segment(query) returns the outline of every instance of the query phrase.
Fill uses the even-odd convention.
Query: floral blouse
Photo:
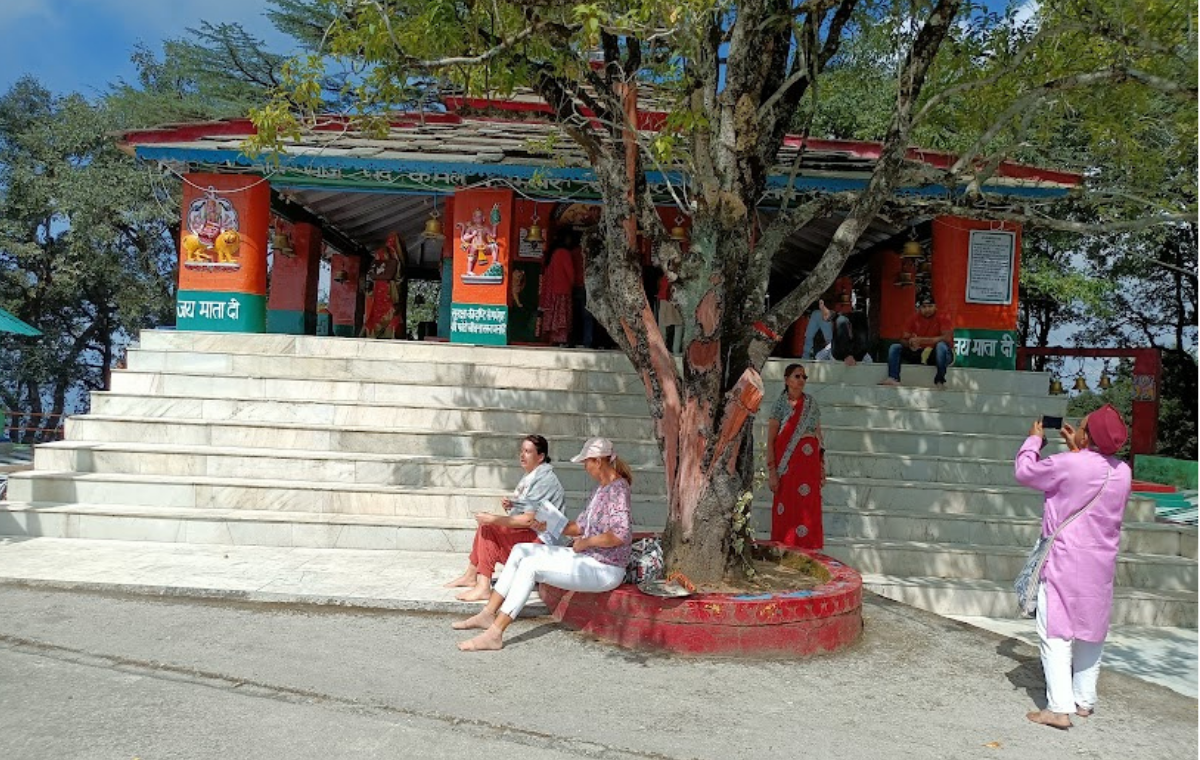
[[[598,487],[593,493],[587,506],[576,521],[584,538],[611,532],[623,541],[616,547],[595,547],[586,549],[582,554],[594,558],[603,563],[620,567],[626,567],[630,556],[632,538],[630,505],[631,501],[631,490],[629,482],[620,477],[608,485]]]

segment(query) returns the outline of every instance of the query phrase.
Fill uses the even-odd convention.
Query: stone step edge
[[[249,510],[185,507],[156,507],[94,503],[14,502],[0,502],[0,513],[72,514],[107,517],[209,521],[261,522],[274,523],[299,523],[315,525],[370,527],[405,527],[422,529],[476,531],[477,524],[472,518],[459,519],[411,516],[377,515],[359,515],[339,513],[317,513],[280,510]],[[633,532],[659,532],[663,527],[634,523]]]
[[[228,427],[241,426],[266,429],[301,430],[336,430],[340,432],[421,435],[457,435],[461,434],[423,429],[410,430],[391,428],[386,429],[336,426],[317,424],[227,420],[199,420],[183,418],[149,417],[123,417],[87,414],[78,416],[90,421]],[[898,454],[832,449],[825,449],[828,455],[860,458],[889,459],[977,464],[983,466],[1012,465],[1013,459],[984,458],[946,455],[918,454]],[[73,436],[68,440],[56,443],[103,445],[140,445],[151,446],[164,453],[196,453],[202,446],[189,447],[187,452],[169,451],[171,445],[87,439]],[[416,458],[436,458],[442,461],[508,461],[431,455],[395,454],[393,459]],[[319,452],[309,449],[261,449],[253,447],[230,448],[226,447],[203,447],[231,451],[284,451],[331,454],[347,452]],[[612,438],[615,444],[628,443],[647,446],[654,445],[656,441],[645,439]],[[478,433],[477,436],[516,437],[516,433]],[[578,436],[547,436],[552,440],[580,439]],[[661,469],[661,465],[643,466]],[[367,454],[371,452],[348,452]],[[620,445],[615,447],[620,454]]]
[[[33,511],[50,513],[84,511],[89,513],[128,516],[164,516],[182,513],[194,513],[199,518],[232,518],[278,522],[336,523],[359,525],[416,524],[431,527],[457,528],[467,526],[474,530],[473,520],[432,517],[379,515],[361,515],[349,513],[322,513],[279,510],[253,510],[185,507],[154,507],[134,505],[52,502],[0,502],[0,511]],[[856,515],[910,517],[915,519],[1002,522],[1033,527],[1041,523],[1039,518],[1002,517],[998,518],[967,514],[959,514],[888,512],[826,506],[824,512]],[[1168,532],[1178,532],[1176,526],[1154,523],[1125,522],[1125,526],[1132,529]],[[588,494],[567,492],[567,504],[582,502]],[[411,493],[451,492],[451,489],[412,489]],[[460,494],[481,489],[454,489],[452,493]],[[644,503],[659,501],[651,496],[637,501]],[[768,511],[768,505],[757,506],[756,511]],[[494,494],[473,494],[490,499]],[[765,535],[770,531],[765,527],[757,532]]]
[[[826,537],[826,551],[833,547],[851,550],[862,548],[871,548],[875,549],[921,551],[925,553],[936,552],[953,554],[1011,556],[1026,557],[1032,547],[1010,546],[893,540],[889,539],[878,540],[834,537]],[[1197,559],[1168,555],[1140,554],[1131,554],[1119,553],[1117,562],[1127,562],[1139,564],[1165,564],[1183,567],[1197,565]]]
[[[384,365],[391,367],[402,367],[413,364],[432,364],[442,367],[487,367],[506,370],[529,371],[547,371],[577,374],[593,374],[597,372],[622,375],[640,383],[639,375],[631,365],[619,370],[590,367],[571,367],[534,364],[478,362],[466,357],[445,359],[420,358],[400,356],[386,359],[360,356],[336,356],[306,353],[252,352],[240,352],[225,350],[198,350],[194,348],[146,348],[139,346],[128,351],[129,355],[145,354],[148,358],[152,354],[177,355],[187,354],[208,357],[227,357],[234,358],[253,357],[274,360],[298,359],[334,363],[338,362],[360,364],[371,366]]]
[[[997,523],[1021,526],[1040,526],[1042,521],[1040,516],[995,515],[967,512],[953,513],[931,510],[864,509],[838,504],[834,505],[824,504],[823,513],[857,516],[910,519],[931,521],[942,520],[949,522],[980,522]],[[1163,533],[1196,534],[1196,526],[1184,526],[1167,523],[1123,520],[1122,528]]]
[[[230,601],[253,604],[323,607],[464,615],[480,611],[479,603],[450,600],[416,600],[347,595],[341,596],[212,588],[200,586],[144,584],[95,581],[71,581],[43,578],[6,577],[0,569],[0,585],[39,590],[97,592],[125,596],[141,596],[155,598]],[[535,589],[521,613],[523,619],[549,618],[550,611],[540,599]],[[152,543],[146,542],[124,541],[129,544]],[[60,541],[70,541],[79,539],[53,539]],[[87,541],[104,540],[100,539],[81,539]],[[324,551],[340,551],[335,548]]]
[[[591,412],[572,410],[557,410],[553,411],[517,409],[500,406],[458,406],[454,405],[430,407],[413,403],[397,403],[363,402],[305,397],[290,397],[286,399],[258,398],[246,398],[197,395],[155,394],[148,398],[167,401],[190,401],[228,403],[274,403],[290,405],[319,405],[350,408],[413,409],[459,412],[531,414],[542,414],[551,413],[557,416],[595,417],[650,421],[648,414],[620,412]],[[89,395],[112,398],[146,399],[146,395],[123,391],[92,391]]]
[[[217,379],[236,380],[240,379],[293,381],[366,385],[406,387],[462,388],[462,386],[447,382],[409,382],[402,380],[337,378],[333,377],[287,376],[270,375],[261,373],[240,373],[181,371],[166,369],[147,369],[127,368],[114,371],[114,375],[191,377],[208,380]],[[646,398],[644,392],[640,390],[636,393],[630,391],[620,392],[596,390],[573,390],[524,386],[487,385],[470,387],[488,390],[567,393],[593,396]],[[229,400],[263,400],[255,398],[243,398],[225,397]]]
[[[449,431],[424,428],[354,426],[325,423],[228,419],[199,419],[195,418],[122,416],[90,413],[72,416],[72,419],[82,419],[90,421],[147,424],[168,424],[195,427],[249,427],[259,429],[306,430],[331,431],[351,433],[370,433],[433,436],[459,436],[479,438],[499,438],[512,439],[515,448],[520,439],[518,433],[496,432],[488,430],[461,430]],[[609,437],[616,444],[651,444],[656,442],[651,439]],[[549,441],[577,440],[581,446],[586,437],[569,435],[545,436]]]
[[[989,593],[1013,594],[1012,582],[980,579],[947,578],[932,576],[897,576],[869,573],[862,573],[864,587],[898,587],[915,589],[968,591],[972,592]],[[1114,586],[1114,596],[1123,599],[1170,602],[1196,602],[1196,592],[1183,590],[1156,590],[1127,586]]]
[[[207,476],[163,475],[132,473],[99,473],[53,470],[30,470],[20,473],[23,479],[60,479],[104,483],[127,483],[137,485],[170,485],[326,491],[369,493],[383,493],[395,496],[431,494],[467,495],[499,498],[508,494],[512,491],[460,487],[424,487],[409,485],[367,484],[334,482],[267,479],[225,478]],[[637,503],[663,502],[665,497],[634,493],[631,498]],[[565,491],[569,509],[572,496],[581,501],[591,492]]]
[[[166,444],[76,441],[72,440],[43,444],[49,448],[76,448],[70,444],[93,447],[105,447],[99,450],[138,453],[188,454],[212,456],[236,456],[270,458],[308,458],[329,460],[374,461],[401,463],[419,462],[460,466],[484,466],[520,467],[514,459],[491,459],[402,454],[377,454],[369,452],[336,452],[299,449],[234,448],[214,446],[173,446]],[[893,489],[898,488],[921,490],[960,491],[994,496],[1021,495],[1035,496],[1038,492],[1020,485],[976,484],[956,482],[879,479],[839,476],[828,476],[826,484],[848,488]],[[25,470],[21,474],[42,473],[117,478],[138,477],[141,473],[97,473],[67,470]],[[649,477],[662,477],[664,470],[663,464],[650,465],[631,465],[634,474]],[[564,460],[554,460],[554,466],[575,469],[583,466]],[[161,475],[148,477],[185,477]],[[316,483],[328,483],[324,481],[309,481]],[[509,493],[505,490],[494,493]]]
[[[529,347],[517,346],[489,347],[437,342],[418,342],[422,349],[440,351],[470,350],[478,348],[499,349],[514,356],[521,357],[538,354],[545,355],[561,353],[598,356],[601,363],[623,363],[628,366],[620,370],[591,367],[553,367],[534,364],[507,363],[490,365],[499,367],[523,369],[549,369],[574,372],[592,372],[596,371],[619,372],[636,377],[636,370],[625,353],[619,350],[574,349],[567,351],[552,347]],[[239,351],[206,347],[168,345],[153,347],[143,346],[140,340],[130,344],[130,350],[165,353],[187,353],[224,356],[273,356],[289,358],[310,358],[340,361],[384,362],[389,364],[406,363],[404,357],[378,358],[347,355],[343,356],[301,351],[298,342],[291,353],[266,353],[259,351]],[[762,374],[767,381],[782,382],[783,369],[790,363],[825,364],[832,366],[837,362],[821,362],[814,359],[805,359],[770,357],[764,366]],[[351,339],[373,346],[387,345],[402,354],[411,341],[395,341],[387,344],[369,339]],[[968,376],[996,372],[990,369],[951,366],[954,370]],[[886,360],[858,365],[865,369],[887,370]],[[1052,373],[1032,370],[1018,370],[1026,375],[1041,375],[1047,384]],[[194,332],[208,336],[223,336],[228,334],[199,331]],[[776,367],[780,370],[778,379],[767,369]],[[442,361],[441,364],[465,364],[465,361]],[[411,359],[412,362],[429,362],[431,359]],[[292,336],[311,338],[319,336]]]
[[[293,376],[262,373],[208,372],[200,373],[194,370],[126,368],[114,371],[122,374],[188,376],[208,378],[243,379],[292,380],[317,382],[370,384],[388,386],[402,386],[459,387],[449,382],[425,382],[415,383],[402,380],[374,379],[367,380],[332,377]],[[953,388],[937,391],[930,386],[917,385],[897,386],[880,386],[878,382],[861,384],[842,383],[821,386],[886,390],[904,395],[914,391],[945,397],[949,394],[972,394],[989,397],[1027,399],[1045,401],[1051,397],[1044,393],[1021,393],[1006,391],[987,391]],[[526,386],[504,385],[487,385],[487,389],[522,391],[546,391],[595,395],[645,398],[645,391],[637,377],[629,373],[635,384],[627,391],[548,389]],[[820,401],[820,389],[811,393]],[[246,354],[254,356],[270,356],[257,354]]]
[[[357,407],[399,409],[417,408],[444,411],[524,413],[546,413],[546,410],[531,410],[497,406],[469,406],[447,405],[432,407],[403,402],[393,403],[363,402],[305,397],[291,397],[287,399],[247,398],[200,395],[155,394],[150,397],[156,400],[205,401],[228,403],[273,403],[305,405],[322,405],[353,408]],[[843,410],[884,410],[903,412],[942,414],[969,414],[975,419],[991,417],[1031,419],[1028,414],[1005,413],[980,413],[964,411],[944,411],[940,409],[914,407],[910,405],[870,404],[833,402],[822,402],[822,407]],[[555,410],[553,414],[562,415],[627,419],[653,420],[648,414],[620,412],[589,412],[570,410]],[[144,399],[145,395],[124,391],[92,391],[90,395],[117,398]],[[881,428],[885,430],[932,433],[957,433],[953,431],[910,431],[904,428]],[[766,401],[757,416],[764,421],[756,424],[766,424],[762,414],[770,412]]]
[[[413,434],[447,434],[447,431],[418,427],[368,427],[360,425],[234,418],[139,416],[87,412],[80,414],[70,415],[70,419],[123,422],[164,423],[192,425],[246,426],[260,428],[309,429],[332,429],[351,432],[391,432]],[[970,442],[979,441],[1008,440],[1014,444],[1014,453],[1028,436],[1019,434],[999,434],[952,430],[915,430],[908,428],[836,424],[822,424],[824,430],[853,433],[857,432],[912,436],[948,436]],[[620,415],[595,412],[553,412],[555,416],[576,416],[585,420],[606,420],[614,418],[643,421],[650,427],[654,419],[645,415]],[[517,435],[515,433],[462,427],[451,434],[492,437]],[[543,414],[547,413],[531,410],[502,409],[493,407],[487,410],[520,414]],[[628,441],[638,443],[656,443],[653,438],[610,438],[615,441]],[[756,433],[767,425],[764,417],[755,422]],[[457,407],[450,411],[483,411],[465,407]],[[554,440],[573,437],[568,435],[545,436]],[[394,408],[381,404],[371,404],[369,408]],[[409,404],[393,407],[397,409],[415,408]],[[439,411],[451,410],[445,407],[434,407]],[[1050,441],[1049,446],[1055,446],[1060,441]]]

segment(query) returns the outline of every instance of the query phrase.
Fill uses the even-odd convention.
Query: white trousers
[[[1093,710],[1097,699],[1096,688],[1104,642],[1091,642],[1047,637],[1046,585],[1043,581],[1039,589],[1037,603],[1036,628],[1040,643],[1039,647],[1046,685],[1047,709],[1056,713],[1075,713],[1076,707]]]
[[[505,599],[499,611],[515,619],[523,608],[537,583],[543,583],[566,590],[596,593],[610,590],[620,585],[624,578],[625,568],[606,564],[589,556],[579,554],[569,547],[549,546],[533,543],[522,543],[514,547],[494,589]]]

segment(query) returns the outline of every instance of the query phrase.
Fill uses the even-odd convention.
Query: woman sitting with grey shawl
[[[532,528],[537,507],[547,500],[561,510],[564,505],[564,490],[550,463],[547,440],[541,435],[528,435],[522,441],[518,460],[525,473],[511,496],[502,499],[501,504],[508,514],[502,515],[486,512],[476,513],[475,518],[478,524],[468,566],[464,574],[447,584],[446,587],[470,587],[466,590],[455,597],[463,601],[486,601],[491,594],[491,577],[497,563],[506,563],[513,547],[521,543],[530,543],[538,540],[537,534]]]

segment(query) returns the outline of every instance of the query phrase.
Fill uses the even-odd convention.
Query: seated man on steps
[[[952,363],[953,327],[952,321],[948,315],[939,315],[931,290],[924,290],[917,295],[918,311],[910,320],[904,330],[900,343],[891,345],[888,356],[888,377],[879,385],[900,386],[900,363],[936,365],[934,388],[945,391],[947,367]]]
[[[836,313],[827,307],[825,301],[821,300],[818,305],[823,317],[832,325],[832,338],[829,344],[816,354],[816,359],[822,361],[834,360],[843,361],[846,366],[854,366],[861,362],[871,363],[872,359],[868,351],[868,326],[866,316],[862,312]]]

